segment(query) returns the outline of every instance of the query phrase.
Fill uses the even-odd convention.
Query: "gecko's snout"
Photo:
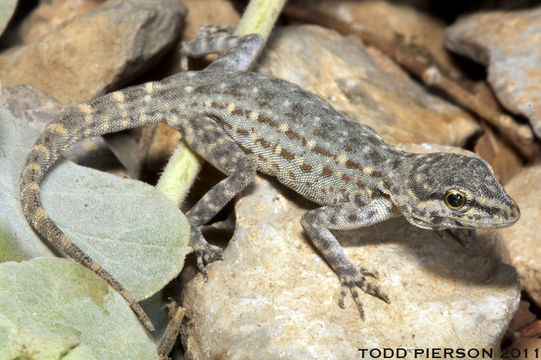
[[[482,227],[495,228],[500,228],[507,227],[512,225],[518,221],[520,217],[520,209],[516,201],[508,197],[507,205],[504,209],[500,209],[498,215],[491,218],[487,217],[480,226]]]
[[[505,224],[507,226],[511,225],[515,223],[519,220],[521,213],[520,214],[520,209],[517,202],[515,200],[511,199],[511,205],[507,211],[504,218]]]

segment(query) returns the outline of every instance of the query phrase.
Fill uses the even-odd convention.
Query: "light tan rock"
[[[53,0],[51,1],[40,1],[39,5],[24,21],[21,26],[20,33],[21,39],[25,44],[39,39],[61,23],[88,12],[94,9],[105,2],[105,0]]]
[[[194,38],[203,24],[208,23],[215,25],[236,25],[240,18],[231,1],[221,0],[207,0],[203,1],[199,0],[180,0],[188,9],[188,14],[186,20],[186,28],[183,38],[188,41]]]
[[[120,87],[154,63],[171,45],[178,37],[185,8],[175,0],[136,0],[130,1],[112,0],[93,11],[63,24],[40,40],[0,56],[0,76],[3,86],[12,86],[22,84],[30,84],[62,102],[89,100],[113,88]]]
[[[501,234],[505,244],[510,254],[511,264],[517,268],[521,281],[521,286],[530,296],[537,306],[541,306],[541,234],[540,230],[541,218],[541,185],[541,166],[538,165],[525,170],[517,175],[507,184],[506,188],[511,196],[517,201],[521,210],[521,218],[514,226],[501,230]]]
[[[391,299],[391,305],[363,293],[367,320],[362,322],[351,298],[346,298],[346,310],[338,306],[340,284],[337,277],[315,250],[304,234],[299,221],[302,214],[315,206],[272,180],[272,185],[264,179],[246,191],[236,207],[237,220],[235,234],[224,253],[224,260],[210,265],[208,283],[198,274],[190,280],[190,271],[186,271],[182,304],[187,310],[182,335],[188,359],[305,358],[359,359],[358,348],[405,347],[433,347],[436,343],[452,347],[496,347],[518,305],[520,295],[517,274],[511,266],[502,263],[498,237],[490,232],[477,236],[466,250],[450,237],[442,238],[433,232],[416,228],[399,219],[356,231],[336,233],[348,256],[355,264],[380,271],[381,278],[375,281]],[[255,70],[292,81],[328,100],[337,108],[352,114],[384,135],[391,142],[426,141],[454,144],[463,142],[477,127],[476,123],[463,111],[429,94],[389,61],[382,69],[383,57],[376,62],[361,48],[333,32],[312,26],[277,29]]]
[[[189,359],[359,359],[358,348],[420,348],[443,344],[450,348],[496,347],[518,305],[520,292],[516,272],[511,266],[503,264],[495,252],[497,238],[487,234],[477,237],[470,248],[465,249],[451,239],[442,239],[434,232],[410,226],[403,220],[392,220],[361,230],[335,232],[352,263],[380,271],[380,280],[374,280],[391,299],[390,305],[362,292],[367,321],[361,320],[351,297],[346,298],[346,309],[338,307],[340,285],[337,277],[303,234],[299,220],[302,214],[313,206],[274,181],[260,180],[236,204],[237,221],[235,234],[224,253],[224,260],[209,265],[209,280],[205,284],[200,273],[185,285],[182,304],[187,310],[182,335]]]
[[[370,126],[391,143],[410,142],[429,142],[460,146],[480,127],[469,114],[457,107],[431,94],[411,78],[384,55],[372,49],[369,53],[364,49],[335,32],[315,26],[300,26],[279,29],[275,30],[259,60],[256,70],[293,82],[329,101],[334,107],[358,118],[360,122]],[[376,63],[372,55],[378,58]]]
[[[514,113],[526,116],[529,120],[537,136],[541,138],[541,65],[541,48],[539,44],[541,40],[541,6],[519,10],[498,10],[476,13],[461,18],[452,26],[446,30],[446,46],[453,51],[469,57],[476,61],[488,66],[488,80],[498,98],[505,107]]]
[[[311,9],[318,10],[331,17],[340,19],[361,28],[398,47],[404,48],[429,60],[434,60],[448,75],[458,76],[462,73],[456,66],[444,46],[445,36],[444,37],[445,24],[442,20],[430,14],[429,2],[423,1],[402,1],[370,0],[357,1],[343,0],[312,0],[306,1],[302,0],[293,3],[302,5],[309,3]]]

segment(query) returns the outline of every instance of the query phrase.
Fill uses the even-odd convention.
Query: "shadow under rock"
[[[404,218],[397,218],[380,223],[364,229],[349,231],[335,231],[338,240],[344,247],[351,246],[363,246],[373,244],[397,244],[415,258],[416,263],[428,271],[441,277],[469,285],[485,285],[491,287],[508,287],[518,283],[518,276],[514,267],[505,263],[506,254],[498,234],[494,231],[474,231],[471,240],[471,245],[465,248],[449,235],[441,237],[436,231],[418,228],[410,224]]]

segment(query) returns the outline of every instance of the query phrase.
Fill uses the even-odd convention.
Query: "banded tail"
[[[154,327],[151,321],[142,308],[129,292],[105,270],[70,240],[53,222],[43,207],[40,198],[40,184],[48,170],[65,150],[82,138],[90,137],[137,127],[143,125],[157,123],[163,119],[163,111],[158,100],[153,99],[151,95],[155,84],[148,83],[108,94],[87,103],[83,103],[70,108],[57,119],[47,126],[46,130],[36,141],[27,157],[20,179],[20,197],[24,215],[35,230],[66,255],[92,271],[105,280],[124,297],[139,318],[149,330],[153,331]],[[145,102],[144,106],[141,110],[141,99]],[[167,85],[167,78],[162,85]]]

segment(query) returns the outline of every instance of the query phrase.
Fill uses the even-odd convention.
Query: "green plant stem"
[[[183,143],[181,143],[174,152],[169,161],[156,186],[159,190],[163,192],[172,200],[180,206],[197,175],[203,163],[202,159]],[[263,36],[266,41],[279,14],[286,0],[251,0],[238,25],[235,35],[244,35],[253,33],[257,33]]]

